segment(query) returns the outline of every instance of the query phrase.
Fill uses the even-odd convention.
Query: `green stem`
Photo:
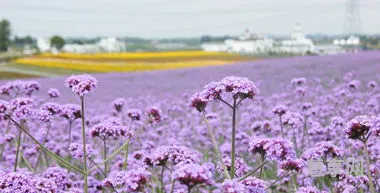
[[[231,179],[230,174],[229,176],[228,170],[222,158],[221,154],[219,150],[219,147],[216,140],[214,135],[209,124],[204,111],[203,112],[203,119],[205,123],[207,128],[213,144],[215,153],[216,153],[217,158],[220,162],[222,166],[224,175],[227,179]]]
[[[164,175],[164,171],[165,167],[163,165],[162,167],[160,177],[161,192],[162,193],[164,193],[164,181],[163,183],[164,179],[163,181]]]
[[[63,159],[61,157],[54,153],[49,150],[36,139],[21,125],[12,118],[8,116],[6,117],[9,119],[20,129],[38,145],[45,151],[51,155],[57,162],[61,162],[64,166],[69,167],[82,174],[84,174],[84,172],[80,169],[72,165]]]
[[[282,121],[282,116],[280,115],[279,117],[280,123],[281,133],[283,139],[284,137],[284,133]]]
[[[81,103],[82,121],[82,138],[83,146],[84,158],[83,156],[84,162],[84,192],[87,193],[88,193],[88,179],[87,164],[87,160],[86,143],[86,139],[85,124],[85,120],[84,103],[84,96],[82,96],[80,97]]]
[[[42,153],[42,152],[38,151],[38,156],[35,167],[34,166],[34,170],[36,170],[38,166],[41,159]],[[43,139],[42,145],[45,145],[46,141],[47,138],[49,133],[50,127],[50,125],[47,129],[47,131]],[[44,151],[43,153],[44,153],[46,164],[48,164],[47,161],[46,155]]]
[[[238,180],[241,181],[247,178],[252,175],[264,166],[268,161],[266,159],[265,161],[260,164],[260,165],[253,170],[247,173]]]
[[[129,149],[129,142],[128,140],[126,147],[124,148],[125,150],[125,158],[124,169],[126,170],[128,167],[128,163]]]
[[[70,149],[71,141],[71,135],[72,125],[71,121],[69,121],[69,125],[68,128],[69,126],[68,137],[68,145],[67,147],[68,159],[69,164],[71,161],[71,157],[69,149]]]
[[[272,183],[268,186],[267,186],[266,190],[270,189],[273,185],[274,185],[284,177],[289,174],[287,173],[289,172],[285,172],[280,176]]]
[[[106,141],[107,140],[103,139],[103,146],[104,150],[103,148],[104,153],[103,151],[104,160],[106,160],[107,156],[107,148]],[[107,177],[108,169],[108,164],[107,160],[104,164],[104,169],[106,176],[104,177]]]
[[[375,193],[375,190],[372,178],[370,167],[370,162],[368,149],[367,144],[367,140],[362,141],[364,142],[364,150],[366,163],[367,171],[367,175],[369,180],[368,184],[369,183],[370,192],[373,193]]]
[[[19,130],[17,142],[16,156],[15,161],[14,168],[14,172],[18,171],[17,170],[18,161],[20,149],[21,143],[21,138],[22,132],[23,131]]]
[[[129,140],[128,138],[128,141],[125,143],[110,155],[107,159],[103,160],[103,161],[92,168],[88,170],[88,174],[90,173],[101,166],[105,164],[103,163],[110,161],[112,159],[126,147],[129,143],[130,138]]]
[[[231,151],[231,178],[234,178],[235,176],[235,158],[236,154],[235,151],[236,143],[235,145],[236,137],[236,110],[237,106],[236,105],[236,99],[234,99],[233,109],[232,122],[232,134]]]
[[[259,179],[261,179],[263,171],[263,168],[265,167],[262,167],[260,168]],[[264,154],[261,154],[261,163],[264,163],[265,158]]]
[[[25,163],[29,170],[31,170],[32,172],[36,172],[35,171],[31,165],[25,157],[21,151],[20,154],[22,159]]]
[[[173,193],[175,184],[176,181],[174,180],[173,179],[170,191],[170,193]]]

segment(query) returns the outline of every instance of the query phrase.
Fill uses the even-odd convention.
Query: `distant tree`
[[[0,23],[0,52],[3,52],[8,50],[8,47],[10,43],[10,34],[11,36],[10,22],[7,20],[1,20]]]
[[[56,48],[57,50],[61,50],[65,44],[65,40],[61,37],[56,35],[52,37],[51,36],[50,42],[50,46]]]

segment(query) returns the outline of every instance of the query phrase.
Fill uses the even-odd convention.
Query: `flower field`
[[[197,51],[189,51],[183,52],[168,52],[146,53],[122,53],[90,54],[74,54],[64,53],[54,54],[44,53],[35,57],[16,59],[14,63],[23,65],[72,70],[90,72],[129,72],[138,71],[161,70],[196,67],[220,65],[231,64],[237,61],[248,60],[252,60],[255,58],[249,57],[243,57],[231,54],[223,53],[217,53]]]
[[[116,73],[89,75],[75,75],[66,77],[32,80],[0,82],[0,126],[2,133],[0,147],[0,192],[85,192],[210,193],[328,193],[376,193],[380,191],[380,93],[378,71],[380,63],[379,51],[335,56],[286,58],[266,60],[200,69],[183,69],[172,71],[142,72],[123,74]],[[348,158],[363,158],[363,172],[347,172],[350,163],[342,162],[340,169],[331,174],[331,159],[344,160]],[[314,176],[308,162],[321,160],[321,175]]]

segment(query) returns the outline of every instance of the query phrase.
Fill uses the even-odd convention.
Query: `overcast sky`
[[[345,12],[345,0],[107,0],[0,0],[0,18],[6,18],[11,21],[13,33],[18,35],[49,36],[56,34],[64,36],[86,37],[103,36],[133,36],[150,38],[198,36],[206,34],[213,35],[234,35],[239,34],[248,28],[253,32],[283,35],[289,34],[293,27],[298,21],[304,28],[306,33],[318,33],[341,34],[344,28]],[[365,33],[380,33],[380,0],[360,0],[361,31]]]

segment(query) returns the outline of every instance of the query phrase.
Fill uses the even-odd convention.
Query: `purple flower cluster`
[[[17,97],[23,94],[30,97],[33,93],[34,92],[40,90],[40,84],[36,81],[27,81],[15,80],[17,81],[10,82],[0,87],[0,95],[4,95],[12,97]]]
[[[249,171],[250,168],[245,162],[242,158],[237,157],[235,160],[235,167],[236,175],[238,176],[242,176]],[[228,171],[231,171],[231,159],[229,157],[225,157],[223,160],[225,165],[226,166]],[[221,174],[223,171],[223,169],[220,163],[218,163],[217,168],[217,169]]]
[[[189,107],[190,106],[195,108],[199,111],[203,111],[206,107],[209,102],[219,99],[222,99],[225,94],[231,93],[234,100],[241,98],[240,99],[242,100],[247,98],[252,99],[257,95],[258,91],[254,83],[245,77],[240,77],[230,76],[225,78],[218,82],[212,82],[204,87],[202,91],[194,94],[191,98]]]
[[[111,173],[109,177],[103,181],[103,183],[106,187],[110,187],[111,185],[115,187],[120,187],[118,188],[122,191],[129,192],[144,192],[144,189],[146,184],[150,179],[151,173],[146,170],[142,168],[138,168],[140,169],[134,169],[126,171],[122,171],[113,173]]]
[[[94,91],[97,85],[97,80],[93,77],[89,75],[83,74],[85,75],[74,75],[67,78],[66,82],[66,86],[70,88],[72,92],[76,93],[77,94],[82,97],[87,94]]]
[[[160,109],[158,107],[152,106],[154,107],[150,107],[148,110],[148,115],[150,124],[151,123],[159,123],[162,119],[161,114],[162,114]]]
[[[126,100],[123,98],[118,98],[113,101],[112,102],[111,106],[117,111],[115,112],[122,112],[124,107],[126,103]]]
[[[249,177],[241,182],[238,182],[240,181],[234,179],[232,180],[227,180],[222,183],[219,187],[217,191],[217,193],[267,193],[266,189],[265,191],[266,186],[264,181],[256,178],[254,177]]]
[[[271,160],[277,160],[279,161],[291,159],[295,157],[295,152],[293,148],[293,146],[291,142],[285,139],[277,138],[263,138],[255,139],[255,138],[250,142],[249,147],[249,151],[255,154],[257,153],[262,155]]]
[[[336,146],[331,142],[323,141],[314,145],[314,147],[308,149],[304,152],[303,157],[304,160],[316,159],[323,158],[329,158],[342,157],[343,155],[343,150],[337,146]]]
[[[48,96],[51,98],[58,98],[60,95],[60,93],[58,89],[52,88],[48,90]]]
[[[142,112],[138,109],[129,109],[127,112],[128,117],[133,120],[135,121],[139,121],[141,118],[141,116]]]
[[[130,130],[124,126],[117,122],[113,122],[112,120],[106,120],[108,121],[104,121],[94,126],[93,127],[90,131],[91,136],[94,137],[99,137],[104,140],[110,138],[116,138],[124,136],[131,137],[132,137],[133,133],[134,132]]]
[[[199,153],[192,149],[185,146],[158,146],[151,154],[151,155],[145,158],[145,161],[148,165],[161,166],[165,165],[169,162],[175,165],[189,163],[198,163],[200,160],[199,155],[200,157]]]
[[[367,134],[369,133],[371,128],[373,124],[373,119],[367,116],[358,116],[348,122],[344,131],[346,135],[349,139],[358,140],[364,140],[367,138]]]
[[[213,166],[211,163],[207,163],[203,165],[200,165],[191,163],[189,164],[180,165],[173,173],[171,177],[182,184],[186,185],[189,189],[190,189],[195,186],[201,184],[209,185],[213,185],[214,184],[212,171],[213,173]]]
[[[79,160],[82,160],[84,156],[83,148],[83,144],[75,143],[71,143],[69,147],[69,151],[70,155],[71,155],[75,158]],[[92,145],[90,144],[86,144],[86,154],[88,158],[92,157],[94,151]]]

